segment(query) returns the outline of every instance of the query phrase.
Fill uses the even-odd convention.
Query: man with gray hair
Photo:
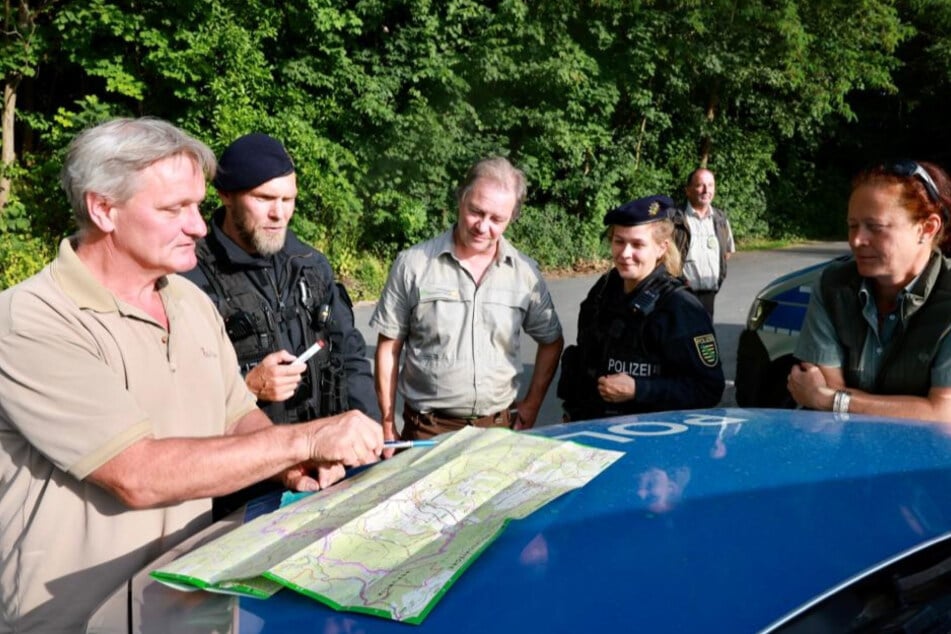
[[[0,631],[77,633],[103,598],[147,563],[208,523],[212,498],[268,478],[277,478],[290,488],[306,491],[328,486],[343,475],[344,466],[374,462],[383,450],[379,424],[356,411],[291,427],[272,425],[239,375],[236,357],[217,310],[201,290],[175,273],[195,267],[195,242],[207,232],[197,206],[206,194],[205,178],[214,174],[215,158],[207,147],[165,121],[146,119],[117,119],[84,131],[70,144],[61,179],[74,211],[80,233],[61,242],[58,257],[37,275],[0,294],[0,507]]]
[[[385,439],[421,439],[466,426],[532,428],[557,366],[563,345],[561,326],[550,295],[535,262],[509,244],[502,235],[518,215],[527,192],[524,175],[506,159],[498,157],[481,160],[472,167],[457,192],[458,216],[455,225],[439,236],[399,253],[370,322],[379,332],[376,360],[376,388],[381,411]],[[523,401],[516,402],[520,369],[520,336],[522,329],[538,343],[533,374]],[[397,386],[404,400],[402,432],[398,435],[394,416]],[[405,346],[406,352],[401,373],[398,365]]]

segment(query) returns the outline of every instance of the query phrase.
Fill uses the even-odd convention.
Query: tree
[[[45,33],[40,23],[54,4],[56,0],[38,0],[32,6],[28,0],[4,0],[2,31],[0,35],[0,69],[3,85],[3,100],[0,106],[0,179],[0,215],[10,199],[11,180],[10,173],[16,160],[16,147],[15,128],[18,91],[23,78],[34,76],[46,49]]]
[[[719,173],[720,201],[729,211],[739,236],[804,232],[802,199],[818,191],[817,148],[857,116],[855,94],[894,93],[893,77],[913,29],[902,23],[900,10],[924,27],[930,15],[938,26],[949,19],[938,0],[537,0],[307,0],[293,4],[268,0],[36,0],[32,6],[8,2],[0,66],[29,99],[20,103],[16,131],[36,137],[3,176],[15,175],[15,206],[7,205],[4,226],[32,235],[55,236],[67,230],[54,175],[64,145],[83,127],[106,117],[152,115],[172,120],[219,151],[238,135],[257,130],[280,137],[297,161],[301,195],[293,227],[306,240],[326,252],[337,270],[374,287],[395,251],[448,225],[454,215],[452,189],[470,163],[490,153],[508,156],[526,171],[530,184],[529,204],[509,235],[546,265],[565,265],[599,254],[602,214],[624,200],[656,192],[681,196],[683,176],[703,163]],[[915,40],[932,65],[916,64],[936,77],[934,87],[905,83],[904,104],[947,86],[946,44],[940,30],[929,41]],[[14,19],[27,7],[34,22]],[[4,137],[4,153],[15,146]]]

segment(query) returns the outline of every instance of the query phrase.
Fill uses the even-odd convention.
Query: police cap
[[[604,225],[635,226],[669,218],[669,212],[675,205],[674,201],[666,195],[653,195],[628,202],[608,212],[605,216],[603,221]]]
[[[230,144],[221,155],[213,184],[219,191],[230,192],[250,190],[274,178],[288,175],[294,172],[294,165],[284,146],[274,138],[262,133],[253,133],[241,137]]]

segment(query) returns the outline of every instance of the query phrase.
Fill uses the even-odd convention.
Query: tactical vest
[[[926,396],[931,386],[931,369],[935,355],[943,339],[951,330],[951,261],[934,251],[927,265],[902,303],[902,320],[886,347],[872,393],[885,395],[900,394]],[[820,283],[821,293],[832,323],[845,351],[845,366],[843,370],[847,386],[858,386],[861,356],[866,336],[872,336],[866,327],[856,328],[856,320],[862,320],[862,308],[859,297],[862,279],[854,261],[832,264],[823,272]]]
[[[638,292],[627,298],[623,305],[610,305],[605,301],[604,296],[608,281],[608,275],[604,276],[596,288],[597,295],[592,310],[591,323],[597,326],[582,334],[586,349],[591,353],[585,363],[589,372],[599,376],[607,372],[607,359],[612,350],[627,346],[623,341],[635,341],[637,345],[633,353],[642,358],[649,358],[652,354],[644,345],[643,330],[648,317],[671,293],[679,291],[687,292],[682,281],[667,274],[665,269],[662,274],[655,274]],[[624,336],[632,328],[637,328],[637,335],[633,338]]]
[[[216,265],[215,255],[203,240],[197,246],[198,263],[213,291],[212,297],[224,321],[228,335],[234,346],[242,375],[246,375],[264,356],[291,345],[281,333],[289,330],[295,321],[303,334],[306,348],[320,338],[328,344],[308,362],[301,383],[293,396],[284,402],[259,401],[259,405],[275,423],[293,423],[338,413],[347,410],[345,371],[339,351],[334,348],[328,335],[332,297],[324,290],[333,287],[318,268],[307,266],[297,267],[293,272],[295,278],[288,281],[292,289],[285,301],[277,297],[280,310],[274,310],[268,300],[249,279],[247,271]]]
[[[643,410],[644,405],[635,401],[614,404],[603,401],[597,393],[596,386],[598,377],[608,373],[626,373],[627,368],[608,368],[611,354],[626,358],[633,364],[651,366],[651,372],[664,370],[651,360],[656,358],[656,354],[645,346],[643,331],[649,316],[675,292],[688,292],[681,279],[669,276],[664,268],[654,273],[635,294],[624,297],[623,303],[612,304],[606,294],[610,273],[601,277],[589,295],[592,301],[583,303],[582,310],[588,313],[578,321],[590,326],[579,332],[579,346],[568,346],[562,360],[562,373],[557,388],[557,395],[565,400],[566,409],[573,420],[578,420],[615,415],[637,413]],[[629,333],[633,330],[637,331],[633,337]]]

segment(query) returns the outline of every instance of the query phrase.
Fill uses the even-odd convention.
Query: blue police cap
[[[603,221],[604,225],[635,226],[669,218],[670,209],[675,207],[674,201],[666,195],[653,195],[628,202],[608,212],[605,216]]]
[[[274,178],[288,175],[294,172],[294,165],[284,146],[274,138],[262,133],[253,133],[241,137],[230,144],[221,155],[213,184],[219,191],[229,192],[250,190]]]

